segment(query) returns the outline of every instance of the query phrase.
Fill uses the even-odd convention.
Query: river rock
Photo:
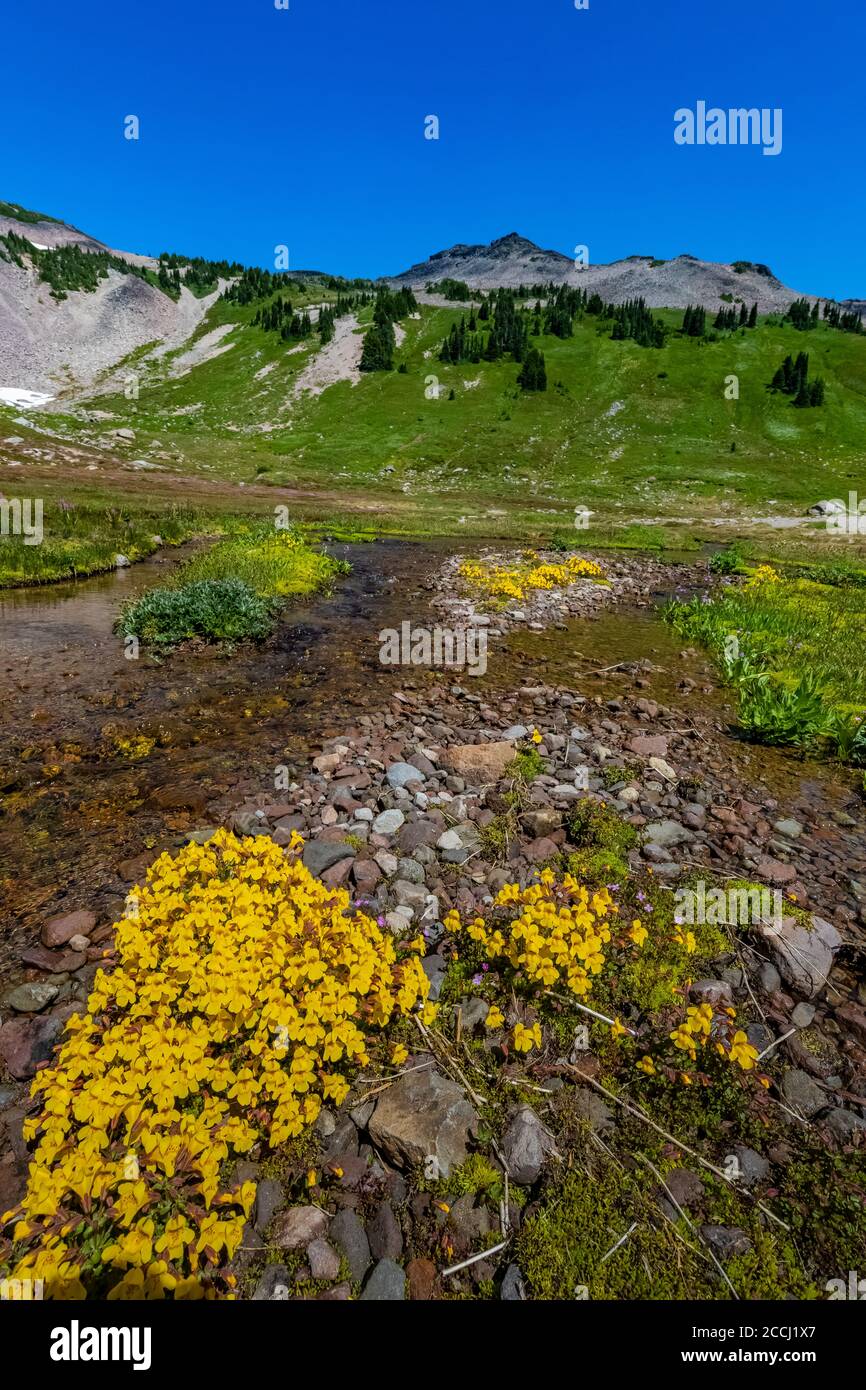
[[[735,1257],[747,1254],[752,1248],[751,1240],[741,1228],[710,1225],[703,1225],[700,1230],[704,1239],[720,1260],[728,1260]]]
[[[482,744],[455,745],[443,750],[442,757],[443,763],[455,773],[475,784],[496,782],[502,777],[509,762],[514,758],[516,750],[514,742],[508,739]]]
[[[64,945],[73,937],[77,935],[89,936],[96,924],[96,917],[91,911],[81,910],[62,916],[54,917],[43,924],[41,931],[41,940],[43,945],[49,948],[56,948]]]
[[[758,1183],[763,1183],[769,1175],[770,1167],[768,1160],[746,1145],[736,1143],[732,1150],[732,1156],[736,1161],[738,1175],[735,1179],[741,1186],[750,1187]]]
[[[775,859],[771,856],[762,855],[757,858],[756,873],[759,879],[775,886],[781,886],[793,882],[798,874],[794,866]]]
[[[780,923],[765,921],[758,923],[756,929],[773,953],[776,965],[789,986],[808,999],[814,997],[826,983],[836,952],[841,944],[841,937],[834,925],[813,914],[808,927],[801,918],[783,916]]]
[[[694,833],[675,820],[665,819],[651,823],[646,827],[645,834],[646,842],[665,848],[669,848],[688,843],[694,840]]]
[[[659,735],[638,735],[628,741],[627,748],[639,756],[665,758],[668,751],[668,739]]]
[[[26,982],[5,991],[0,996],[0,1006],[13,1009],[16,1013],[33,1014],[40,1013],[54,1000],[59,991],[59,985],[48,982]]]
[[[300,1249],[316,1239],[324,1236],[328,1228],[329,1218],[327,1214],[316,1207],[308,1205],[292,1207],[281,1212],[276,1218],[270,1240],[273,1246],[280,1249]]]
[[[381,1259],[374,1267],[360,1295],[360,1301],[402,1301],[405,1297],[406,1275],[401,1266],[391,1259]]]
[[[529,1105],[524,1105],[517,1110],[504,1133],[502,1141],[503,1153],[511,1180],[520,1185],[529,1186],[537,1180],[543,1169],[549,1154],[554,1147],[553,1136]]]
[[[354,1281],[361,1282],[370,1266],[372,1259],[369,1243],[365,1230],[356,1212],[350,1208],[344,1208],[333,1219],[328,1233],[330,1241],[340,1250],[345,1259]]]
[[[373,1217],[367,1222],[367,1235],[372,1256],[377,1260],[387,1258],[397,1260],[403,1252],[403,1236],[390,1203],[384,1200],[379,1205]]]
[[[665,1175],[664,1184],[655,1190],[654,1194],[661,1208],[671,1220],[676,1221],[680,1215],[674,1203],[683,1208],[691,1208],[701,1201],[705,1190],[701,1179],[691,1170],[684,1168],[675,1168]]]
[[[306,1250],[307,1260],[313,1279],[333,1281],[339,1277],[340,1269],[340,1257],[327,1241],[320,1237],[309,1243]]]
[[[512,1263],[507,1268],[504,1275],[500,1291],[500,1298],[504,1301],[521,1301],[525,1300],[524,1279],[518,1264]]]
[[[281,1183],[274,1179],[265,1178],[258,1181],[254,1208],[253,1223],[258,1230],[264,1230],[279,1211],[285,1207],[286,1199],[285,1193]]]
[[[253,1301],[288,1301],[289,1295],[290,1276],[287,1267],[281,1264],[272,1264],[267,1266],[261,1276],[251,1297]]]
[[[419,769],[410,763],[397,761],[389,766],[386,775],[387,782],[393,789],[406,787],[408,783],[413,782],[421,783],[426,779]]]
[[[789,1105],[808,1119],[826,1105],[826,1093],[808,1073],[800,1069],[786,1068],[781,1085],[782,1094]]]
[[[436,1002],[439,998],[447,971],[447,964],[440,955],[435,954],[425,957],[422,961],[422,968],[430,983],[429,998],[430,1002]]]
[[[304,865],[313,875],[320,877],[327,869],[345,859],[352,860],[355,856],[355,849],[345,840],[328,840],[318,839],[309,841],[305,844],[302,857]]]
[[[669,782],[674,783],[678,782],[678,776],[674,768],[662,757],[649,757],[648,766],[659,775]]]
[[[430,1158],[436,1159],[439,1176],[445,1178],[467,1157],[467,1142],[477,1122],[476,1113],[457,1084],[431,1067],[415,1072],[405,1073],[379,1097],[368,1126],[371,1139],[388,1160],[399,1167],[419,1165],[424,1168]]]
[[[404,813],[398,809],[388,809],[379,814],[372,823],[372,829],[375,834],[390,836],[396,834],[404,824],[405,820]]]
[[[545,838],[562,825],[562,813],[552,808],[543,807],[537,810],[526,812],[523,817],[523,822],[532,835],[538,838]]]
[[[0,1054],[13,1078],[20,1081],[27,1080],[34,1076],[39,1065],[50,1060],[67,1020],[72,1014],[80,1011],[80,1005],[70,1003],[53,1014],[15,1018],[0,1026]]]
[[[70,949],[53,952],[41,946],[36,946],[23,951],[21,955],[22,964],[54,974],[72,972],[81,967],[86,961],[85,949],[80,950]]]

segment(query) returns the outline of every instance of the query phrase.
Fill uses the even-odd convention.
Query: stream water
[[[208,648],[180,650],[160,660],[145,652],[131,661],[113,627],[122,603],[158,581],[183,558],[184,550],[163,554],[128,570],[47,589],[10,591],[0,595],[0,977],[34,939],[42,919],[83,906],[105,913],[120,911],[126,886],[116,867],[146,849],[178,843],[187,829],[214,822],[251,790],[273,788],[276,765],[302,768],[323,739],[341,733],[366,712],[385,705],[407,673],[380,663],[378,632],[406,620],[429,624],[429,579],[453,543],[383,541],[332,549],[353,566],[331,596],[317,596],[292,607],[269,642],[226,656]],[[524,682],[562,682],[589,694],[620,693],[622,677],[592,674],[595,667],[648,658],[654,664],[651,697],[675,705],[682,675],[711,684],[710,664],[701,657],[683,659],[680,641],[651,609],[616,609],[542,633],[522,631],[496,647],[485,677],[468,683],[486,697]],[[738,747],[744,774],[798,799],[816,797],[840,806],[849,794],[835,787],[826,769],[793,762],[774,751]],[[723,697],[715,690],[700,700],[717,712],[721,729],[729,716]],[[460,679],[431,671],[429,679]]]

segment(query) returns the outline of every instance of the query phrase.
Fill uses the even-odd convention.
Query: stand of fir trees
[[[440,350],[440,360],[447,363],[495,361],[509,354],[518,362],[522,362],[529,348],[529,315],[527,310],[518,304],[515,292],[510,289],[500,289],[482,304],[476,317],[471,315],[468,326],[463,315],[459,324],[454,323]],[[489,326],[488,334],[478,330],[479,322]]]
[[[266,331],[279,333],[283,341],[306,338],[312,333],[312,324],[308,311],[301,314],[294,311],[291,300],[276,295],[270,302],[258,310],[251,321],[252,326],[260,327]]]
[[[417,308],[417,301],[411,289],[404,287],[394,292],[382,286],[377,293],[372,325],[365,336],[359,368],[363,372],[393,370],[393,360],[396,343],[393,324]]]
[[[757,302],[752,305],[750,312],[746,310],[745,303],[741,304],[739,314],[735,308],[721,308],[714,321],[713,328],[732,331],[738,328],[755,328],[757,324]]]
[[[819,304],[817,300],[812,306],[804,297],[793,302],[788,308],[785,318],[796,330],[805,331],[817,327],[819,320]]]
[[[630,338],[640,346],[661,348],[665,345],[666,329],[662,322],[654,319],[651,312],[644,299],[640,297],[625,302],[614,307],[611,339],[621,341]]]
[[[701,306],[688,305],[685,311],[681,331],[684,336],[691,337],[704,337],[706,328],[706,310]]]
[[[538,348],[532,348],[527,353],[520,372],[517,378],[517,383],[523,391],[532,392],[546,391],[547,385],[546,365],[544,355]]]
[[[482,297],[480,291],[474,291],[463,281],[448,277],[439,281],[429,282],[426,286],[427,293],[438,294],[447,299],[458,302],[468,302],[473,299],[477,300]]]
[[[793,397],[793,405],[798,408],[818,407],[824,404],[824,383],[822,378],[816,378],[810,383],[808,379],[809,358],[808,354],[800,352],[795,360],[789,354],[776,372],[768,389],[774,392],[780,392]]]
[[[854,311],[845,311],[838,304],[824,304],[824,320],[832,327],[845,332],[861,334],[865,331],[861,315]]]
[[[863,322],[859,313],[849,310],[845,310],[838,304],[825,302],[823,308],[823,320],[831,327],[844,332],[859,334],[864,332]],[[811,306],[806,298],[801,298],[790,304],[783,321],[790,322],[795,329],[805,331],[817,328],[819,322],[820,306],[817,300]]]

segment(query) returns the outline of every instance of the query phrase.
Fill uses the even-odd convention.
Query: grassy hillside
[[[121,424],[136,429],[133,457],[161,450],[169,470],[246,482],[373,494],[385,510],[419,504],[432,518],[481,506],[488,518],[514,511],[565,525],[577,505],[591,509],[594,527],[618,526],[629,521],[801,514],[817,498],[841,496],[863,484],[866,429],[866,339],[821,325],[806,333],[774,318],[709,342],[671,334],[659,350],[610,339],[609,328],[590,316],[576,323],[572,339],[534,338],[546,356],[548,391],[525,394],[516,385],[518,367],[511,359],[453,366],[439,362],[439,345],[461,310],[423,306],[420,319],[408,319],[396,359],[406,370],[366,374],[357,386],[341,380],[318,396],[293,399],[292,387],[319,345],[317,336],[295,345],[250,324],[257,307],[218,301],[198,331],[192,345],[221,325],[234,324],[218,355],[171,378],[171,356],[144,368],[138,402],[119,394],[94,398],[92,405],[115,415],[110,421],[84,424],[80,416],[39,416],[71,437],[104,443]],[[766,387],[787,354],[810,353],[810,376],[824,378],[827,398],[821,408],[799,410]],[[335,297],[315,285],[290,295],[297,309]],[[673,331],[682,323],[681,311],[657,311]],[[739,399],[726,399],[726,381],[738,377]],[[439,398],[432,398],[430,377],[439,380]],[[372,311],[359,314],[364,327]]]

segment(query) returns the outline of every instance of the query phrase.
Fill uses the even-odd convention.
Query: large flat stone
[[[436,1170],[437,1175],[446,1178],[467,1156],[467,1142],[477,1121],[477,1115],[460,1087],[431,1067],[419,1071],[406,1073],[380,1096],[368,1125],[370,1137],[388,1160],[399,1167],[419,1166]]]
[[[756,928],[772,951],[779,970],[792,989],[807,998],[813,998],[825,984],[831,970],[835,954],[841,944],[841,938],[835,927],[825,920],[813,915],[808,924],[799,918],[783,916],[780,922],[762,921]]]
[[[479,744],[455,745],[443,750],[442,761],[449,769],[473,783],[490,783],[498,781],[503,775],[508,764],[514,758],[516,750],[514,742],[510,740],[500,740],[494,742]]]

